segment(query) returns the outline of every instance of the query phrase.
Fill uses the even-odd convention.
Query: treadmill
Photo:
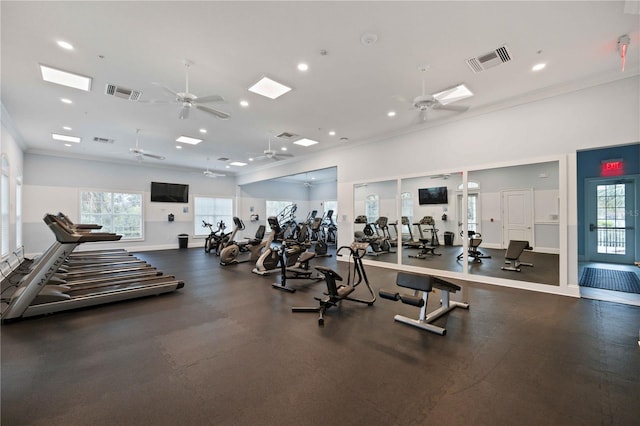
[[[121,239],[121,235],[111,233],[97,232],[79,233],[65,225],[53,215],[47,214],[43,219],[55,236],[56,240],[37,260],[32,266],[30,272],[17,283],[12,294],[5,296],[4,287],[1,303],[1,318],[3,322],[16,319],[97,305],[135,298],[172,292],[184,287],[184,283],[172,276],[156,276],[151,279],[136,279],[121,281],[116,279],[112,282],[107,281],[100,285],[74,287],[63,285],[48,285],[49,281],[72,251],[80,244],[87,242],[110,241],[117,241]]]

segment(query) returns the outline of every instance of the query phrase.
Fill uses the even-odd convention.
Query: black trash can
[[[184,249],[188,248],[188,234],[180,234],[178,235],[179,247],[180,249]]]
[[[445,245],[450,246],[454,245],[453,244],[455,234],[454,233],[449,231],[445,231],[444,233],[444,237]]]

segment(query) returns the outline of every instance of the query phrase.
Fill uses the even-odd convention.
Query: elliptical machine
[[[251,271],[259,275],[267,275],[277,270],[280,259],[279,255],[273,246],[276,243],[282,243],[282,230],[276,217],[271,215],[267,220],[271,230],[265,244],[265,249],[256,261],[255,268]]]
[[[255,238],[240,242],[235,242],[235,237],[238,231],[244,230],[245,226],[241,219],[234,217],[233,219],[235,226],[233,231],[229,239],[229,243],[220,253],[220,265],[224,266],[252,261],[256,261],[259,257],[262,250],[266,245],[266,241],[263,241],[265,230],[265,226],[261,224],[256,233]],[[240,260],[238,258],[240,252],[250,252],[251,254],[248,259]]]
[[[328,253],[328,246],[326,240],[326,234],[322,226],[322,218],[315,217],[310,227],[311,231],[311,239],[314,243],[314,252],[317,257],[331,257],[332,255]]]

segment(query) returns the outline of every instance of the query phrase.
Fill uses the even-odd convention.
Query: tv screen
[[[422,188],[418,190],[419,194],[419,205],[438,204],[448,204],[448,197],[447,186],[443,187]]]
[[[151,182],[151,201],[154,202],[188,203],[189,193],[189,186],[184,184],[179,184],[155,182]]]

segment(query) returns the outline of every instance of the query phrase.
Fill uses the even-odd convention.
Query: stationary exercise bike
[[[233,232],[229,238],[230,242],[220,253],[220,265],[225,266],[252,261],[255,262],[259,257],[262,250],[266,246],[266,241],[263,241],[265,230],[265,225],[260,225],[254,238],[244,241],[237,242],[235,239],[237,232],[245,229],[245,225],[240,218],[234,216],[233,220],[235,225]],[[241,260],[238,259],[239,254],[243,252],[250,252],[251,254],[248,258]]]
[[[280,260],[280,256],[278,252],[279,248],[283,241],[283,230],[280,226],[278,219],[274,216],[270,216],[267,220],[271,230],[265,244],[265,249],[256,261],[255,267],[251,272],[261,275],[267,275],[277,271]]]
[[[314,252],[317,257],[331,257],[331,254],[328,253],[328,247],[326,239],[326,234],[322,226],[322,218],[315,217],[310,227],[311,233],[311,240],[314,244]]]
[[[205,253],[210,253],[212,250],[217,251],[218,244],[219,244],[224,234],[224,231],[226,227],[222,220],[217,223],[218,228],[215,232],[212,227],[213,225],[203,220],[203,227],[209,227],[210,233],[205,239],[204,249]]]

